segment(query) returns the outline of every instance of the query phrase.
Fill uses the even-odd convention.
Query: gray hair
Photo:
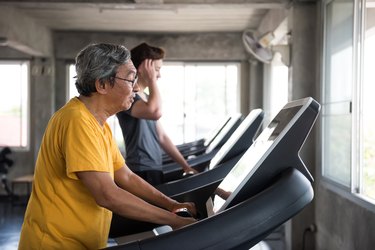
[[[119,67],[120,66],[127,63],[130,59],[131,55],[129,50],[123,46],[119,45],[102,43],[98,44],[93,44],[89,45],[80,51],[76,57],[76,62],[75,66],[77,75],[75,85],[80,95],[89,96],[94,92],[96,92],[95,81],[98,80],[103,86],[108,81],[112,87],[115,83],[113,78],[116,74]]]

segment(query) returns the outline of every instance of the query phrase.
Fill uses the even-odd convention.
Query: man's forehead
[[[132,61],[130,59],[128,62],[123,65],[123,69],[124,68],[128,71],[132,72],[136,72],[137,71]]]

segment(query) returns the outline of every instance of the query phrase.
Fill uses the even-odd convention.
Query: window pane
[[[283,64],[281,60],[281,55],[278,53],[276,53],[271,63],[264,66],[265,72],[265,79],[263,103],[266,114],[264,124],[268,124],[272,119],[279,111],[288,101],[288,67]]]
[[[184,108],[185,104],[184,95],[185,97],[184,82],[184,66],[181,64],[169,64],[166,61],[161,69],[161,77],[158,81],[159,90],[160,90],[162,98],[162,107],[163,115],[161,119],[162,124],[165,131],[167,131],[168,135],[174,143],[180,143],[184,141],[184,134],[185,129],[184,125],[185,121],[185,110]]]
[[[191,125],[195,124],[198,126],[189,126],[188,129],[189,134],[187,134],[188,140],[192,140],[205,137],[213,127],[212,121],[215,121],[219,116],[221,121],[224,114],[227,114],[226,109],[226,75],[225,66],[220,65],[216,66],[206,65],[199,65],[194,66],[189,66],[186,68],[187,72],[187,80],[186,89],[191,91],[187,99],[188,117]],[[191,88],[190,83],[194,83],[195,88]]]
[[[363,163],[362,176],[363,183],[362,184],[362,190],[363,194],[375,200],[375,113],[373,109],[375,105],[374,92],[375,94],[375,73],[373,65],[374,65],[375,51],[375,6],[368,6],[366,9],[366,19],[364,49],[364,54],[363,95],[363,121],[363,146],[362,159]]]
[[[351,155],[351,134],[350,130],[351,124],[351,115],[338,114],[336,115],[324,116],[324,131],[323,135],[324,159],[324,175],[335,181],[348,187],[350,186],[351,172],[350,153]]]
[[[325,38],[325,56],[323,100],[323,113],[322,117],[323,125],[323,175],[350,188],[351,182],[351,125],[352,121],[351,114],[351,103],[353,70],[353,62],[352,58],[353,54],[353,1],[333,1],[326,5]]]
[[[6,91],[0,91],[0,146],[20,147],[24,148],[28,146],[28,62],[4,62],[0,62],[0,72],[1,78],[0,83],[1,89],[6,89]]]
[[[75,85],[75,83],[76,79],[74,77],[76,76],[75,65],[69,65],[69,79],[68,90],[69,96],[68,94],[67,100],[70,100],[72,97],[79,96],[79,94]]]
[[[206,137],[226,115],[237,111],[238,64],[212,63],[178,63],[166,62],[161,70],[162,77],[159,81],[160,90],[163,98],[163,115],[161,119],[163,126],[175,144],[179,144],[192,141]]]

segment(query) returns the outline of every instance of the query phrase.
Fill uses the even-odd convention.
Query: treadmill
[[[188,164],[199,172],[203,171],[207,164],[215,155],[224,144],[230,137],[239,126],[242,122],[243,118],[242,114],[236,113],[235,115],[231,116],[231,118],[207,147],[204,152],[194,157],[187,159]],[[165,182],[173,181],[174,180],[183,178],[183,171],[181,167],[178,163],[174,162],[173,163],[165,164],[163,166],[163,170]]]
[[[196,176],[208,170],[211,170],[229,160],[237,157],[235,161],[239,159],[240,154],[244,152],[250,147],[254,140],[261,127],[264,117],[264,112],[260,109],[255,109],[251,111],[236,129],[229,138],[220,148],[218,151],[212,151],[215,153],[213,157],[198,157],[193,161],[191,161],[191,166],[198,170],[200,173],[191,176]],[[178,180],[182,178],[184,173],[178,164],[176,169],[176,165],[167,165],[163,167],[164,177],[167,181],[166,185],[167,184],[174,180]]]
[[[163,225],[144,227],[143,232],[116,238],[117,245],[106,249],[136,249],[140,250],[157,249],[249,249],[267,236],[275,229],[297,214],[308,204],[312,201],[314,194],[312,186],[313,178],[299,155],[300,150],[312,128],[320,111],[320,103],[309,97],[287,103],[270,123],[262,132],[234,167],[217,187],[212,187],[208,185],[173,196],[171,197],[181,202],[186,201],[195,201],[198,213],[197,222],[174,231],[168,226]]]
[[[184,157],[185,158],[187,158],[194,155],[198,155],[202,153],[204,153],[205,150],[208,146],[215,138],[221,131],[226,125],[232,117],[234,115],[229,115],[225,117],[225,118],[214,130],[210,131],[206,137],[198,140],[181,144],[177,145],[176,146],[180,152]],[[173,160],[167,154],[163,153],[163,164],[165,164],[173,162]]]
[[[253,109],[247,116],[236,130],[227,141],[214,156],[211,161],[207,163],[203,172],[184,178],[169,182],[156,186],[157,189],[168,196],[170,196],[190,190],[207,184],[208,183],[216,187],[220,182],[229,172],[247,149],[251,146],[262,124],[264,116],[264,112],[260,109]],[[134,227],[131,231],[123,230],[130,223],[128,219],[114,213],[112,219],[109,235],[111,238],[134,232]],[[180,170],[169,173],[169,179],[174,174],[176,179],[182,177],[182,170]]]

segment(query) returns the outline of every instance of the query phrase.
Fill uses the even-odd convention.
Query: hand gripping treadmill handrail
[[[208,217],[208,210],[204,211],[204,206],[200,201],[204,195],[208,201],[213,194],[197,193],[195,198],[188,193],[177,195],[176,199],[183,202],[186,198],[197,203],[198,212],[201,217],[199,221],[183,228],[145,239],[140,238],[127,243],[123,243],[110,249],[196,249],[248,249],[263,239],[276,228],[291,218],[305,207],[313,198],[313,192],[312,185],[313,179],[300,157],[299,152],[307,137],[315,121],[320,110],[320,105],[311,97],[288,103],[271,122],[220,184],[218,189],[227,190],[230,194],[224,203],[216,202],[217,195],[215,195],[214,214]],[[234,181],[236,185],[226,186]]]
[[[197,205],[204,206],[205,202],[209,196],[213,193],[220,183],[241,157],[241,155],[239,155],[219,165],[214,169],[197,174],[190,177],[170,182],[156,186],[157,189],[166,195],[174,199],[181,201],[194,201]],[[147,230],[151,230],[159,225],[155,224],[132,220],[121,216],[115,213],[113,213],[109,234],[109,238],[117,238],[121,236],[143,232]]]

